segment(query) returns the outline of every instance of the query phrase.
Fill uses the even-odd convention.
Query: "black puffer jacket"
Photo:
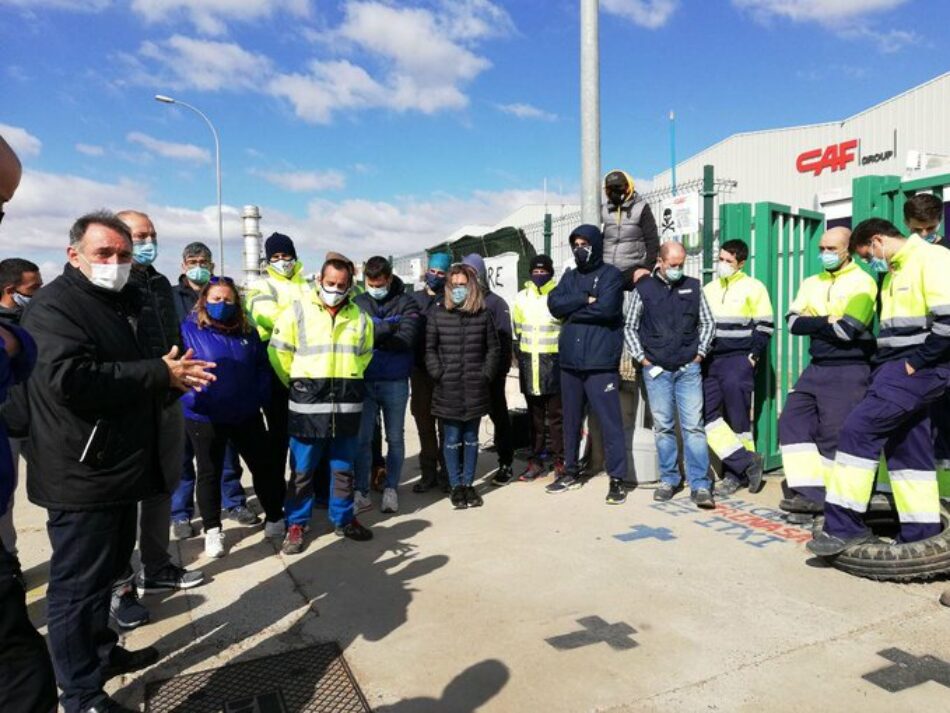
[[[490,411],[489,383],[497,376],[500,360],[500,348],[498,334],[490,313],[485,310],[472,314],[456,309],[450,311],[440,304],[428,316],[426,336],[426,367],[435,382],[431,414],[441,418],[466,421],[483,416]]]
[[[179,276],[178,284],[173,287],[172,290],[177,319],[179,324],[184,321],[192,311],[197,301],[199,292],[193,289],[190,285],[186,276],[183,274]]]
[[[162,359],[146,356],[131,327],[133,315],[128,303],[133,288],[127,287],[118,294],[93,285],[76,269],[67,264],[64,274],[38,292],[24,313],[23,324],[37,342],[38,360],[19,405],[27,411],[19,420],[29,420],[28,474],[27,489],[30,501],[53,510],[95,510],[133,503],[160,491],[162,487],[157,449],[158,416],[169,390],[169,373]],[[79,462],[87,444],[91,444],[86,462]],[[91,437],[98,423],[96,439]]]
[[[129,280],[129,287],[124,291],[130,293],[136,320],[136,335],[147,357],[161,357],[168,353],[172,346],[181,346],[180,321],[177,314],[175,301],[169,281],[151,265],[143,269],[133,267]]]

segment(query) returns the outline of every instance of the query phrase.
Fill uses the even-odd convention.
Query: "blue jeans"
[[[365,381],[365,392],[355,464],[356,490],[366,495],[369,490],[370,469],[372,464],[372,446],[378,410],[382,412],[387,447],[386,462],[386,488],[398,488],[405,455],[404,430],[406,407],[409,397],[409,387],[408,378],[398,380]]]
[[[443,445],[444,458],[448,472],[450,485],[454,487],[461,485],[472,485],[477,464],[479,444],[478,437],[479,433],[480,417],[466,421],[442,419],[444,432]]]
[[[354,520],[353,495],[353,461],[358,439],[354,436],[314,439],[304,439],[290,436],[290,459],[292,472],[285,502],[286,525],[306,525],[311,518],[314,501],[314,484],[324,452],[328,452],[330,469],[330,485],[328,514],[331,522],[339,528]]]
[[[701,368],[699,363],[691,362],[675,371],[663,371],[654,377],[649,374],[654,367],[644,367],[643,375],[654,423],[654,430],[662,481],[676,487],[680,486],[681,478],[678,467],[678,449],[675,428],[677,414],[685,449],[685,470],[690,489],[694,491],[699,488],[710,489],[708,448],[703,421],[703,392]]]
[[[171,521],[192,519],[194,511],[196,473],[194,463],[195,455],[190,440],[185,438],[184,459],[181,478],[171,498]],[[225,458],[221,484],[221,503],[223,509],[228,510],[240,506],[246,506],[246,495],[241,483],[242,471],[237,452],[232,443],[228,442],[225,452]]]

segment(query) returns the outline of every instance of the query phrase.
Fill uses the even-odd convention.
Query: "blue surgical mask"
[[[429,273],[427,273],[425,278],[426,286],[433,292],[437,293],[443,290],[445,285],[446,280],[445,276],[440,276]]]
[[[889,272],[889,264],[886,258],[883,254],[883,246],[882,249],[882,256],[878,257],[874,255],[874,246],[872,242],[871,249],[871,256],[867,262],[872,270],[878,273],[885,273]]]
[[[930,234],[924,235],[919,236],[927,242],[933,244],[937,243],[940,239],[940,235],[935,232]]]
[[[210,270],[206,267],[202,266],[196,266],[188,269],[185,274],[188,279],[197,284],[202,285],[206,284],[209,281],[211,274]]]
[[[537,288],[541,288],[551,280],[553,276],[549,273],[546,272],[542,274],[531,274],[530,278]]]
[[[155,242],[151,241],[143,241],[141,242],[134,242],[132,247],[133,259],[137,264],[145,266],[151,265],[157,257],[157,246]]]
[[[464,303],[469,293],[469,288],[466,286],[456,286],[451,289],[451,294],[453,302],[457,305]]]
[[[683,269],[679,267],[671,267],[666,269],[665,274],[667,281],[672,284],[678,282],[683,276]]]
[[[386,285],[381,287],[377,287],[367,286],[366,291],[372,298],[376,300],[380,300],[384,299],[389,292],[389,287],[390,286]]]
[[[223,323],[228,323],[233,319],[237,312],[237,305],[225,302],[218,302],[216,303],[207,303],[206,308],[208,315],[215,321]]]
[[[833,271],[839,268],[842,262],[841,256],[837,252],[824,251],[820,251],[820,259],[824,269],[828,271]]]
[[[31,296],[24,295],[16,291],[14,291],[12,296],[13,302],[21,308],[25,308],[31,300]]]

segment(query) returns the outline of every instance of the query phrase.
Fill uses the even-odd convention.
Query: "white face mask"
[[[269,264],[280,274],[288,278],[292,274],[296,261],[292,259],[290,260],[278,260]]]
[[[95,285],[111,291],[118,292],[122,290],[127,283],[133,263],[91,263],[80,252],[79,257],[91,268],[91,276],[87,276],[90,282]]]
[[[320,292],[321,298],[327,306],[332,307],[336,306],[346,297],[347,291],[343,291],[329,290],[321,284],[320,287]]]
[[[729,263],[723,262],[719,262],[717,268],[718,274],[720,278],[727,279],[733,276],[737,272],[737,268]]]

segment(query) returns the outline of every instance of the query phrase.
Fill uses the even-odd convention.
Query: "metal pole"
[[[710,165],[703,165],[703,187],[702,191],[703,201],[703,224],[702,228],[703,244],[703,284],[709,283],[713,278],[714,257],[713,253],[714,243],[714,236],[713,221],[715,192],[714,187],[714,167]]]
[[[675,137],[675,115],[672,109],[669,114],[670,128],[671,183],[673,196],[677,195],[676,168]]]
[[[209,118],[197,108],[181,100],[162,95],[156,95],[155,99],[159,102],[184,106],[199,115],[206,123],[211,131],[214,140],[216,163],[216,186],[218,219],[219,255],[217,265],[221,276],[225,274],[225,262],[223,232],[222,200],[220,150],[218,133]]]
[[[544,254],[552,258],[552,238],[553,234],[552,225],[552,215],[547,211],[544,216],[543,233]]]
[[[581,0],[581,55],[580,100],[581,134],[581,197],[582,219],[584,223],[599,225],[601,213],[600,164],[600,125],[598,16],[599,0]]]

